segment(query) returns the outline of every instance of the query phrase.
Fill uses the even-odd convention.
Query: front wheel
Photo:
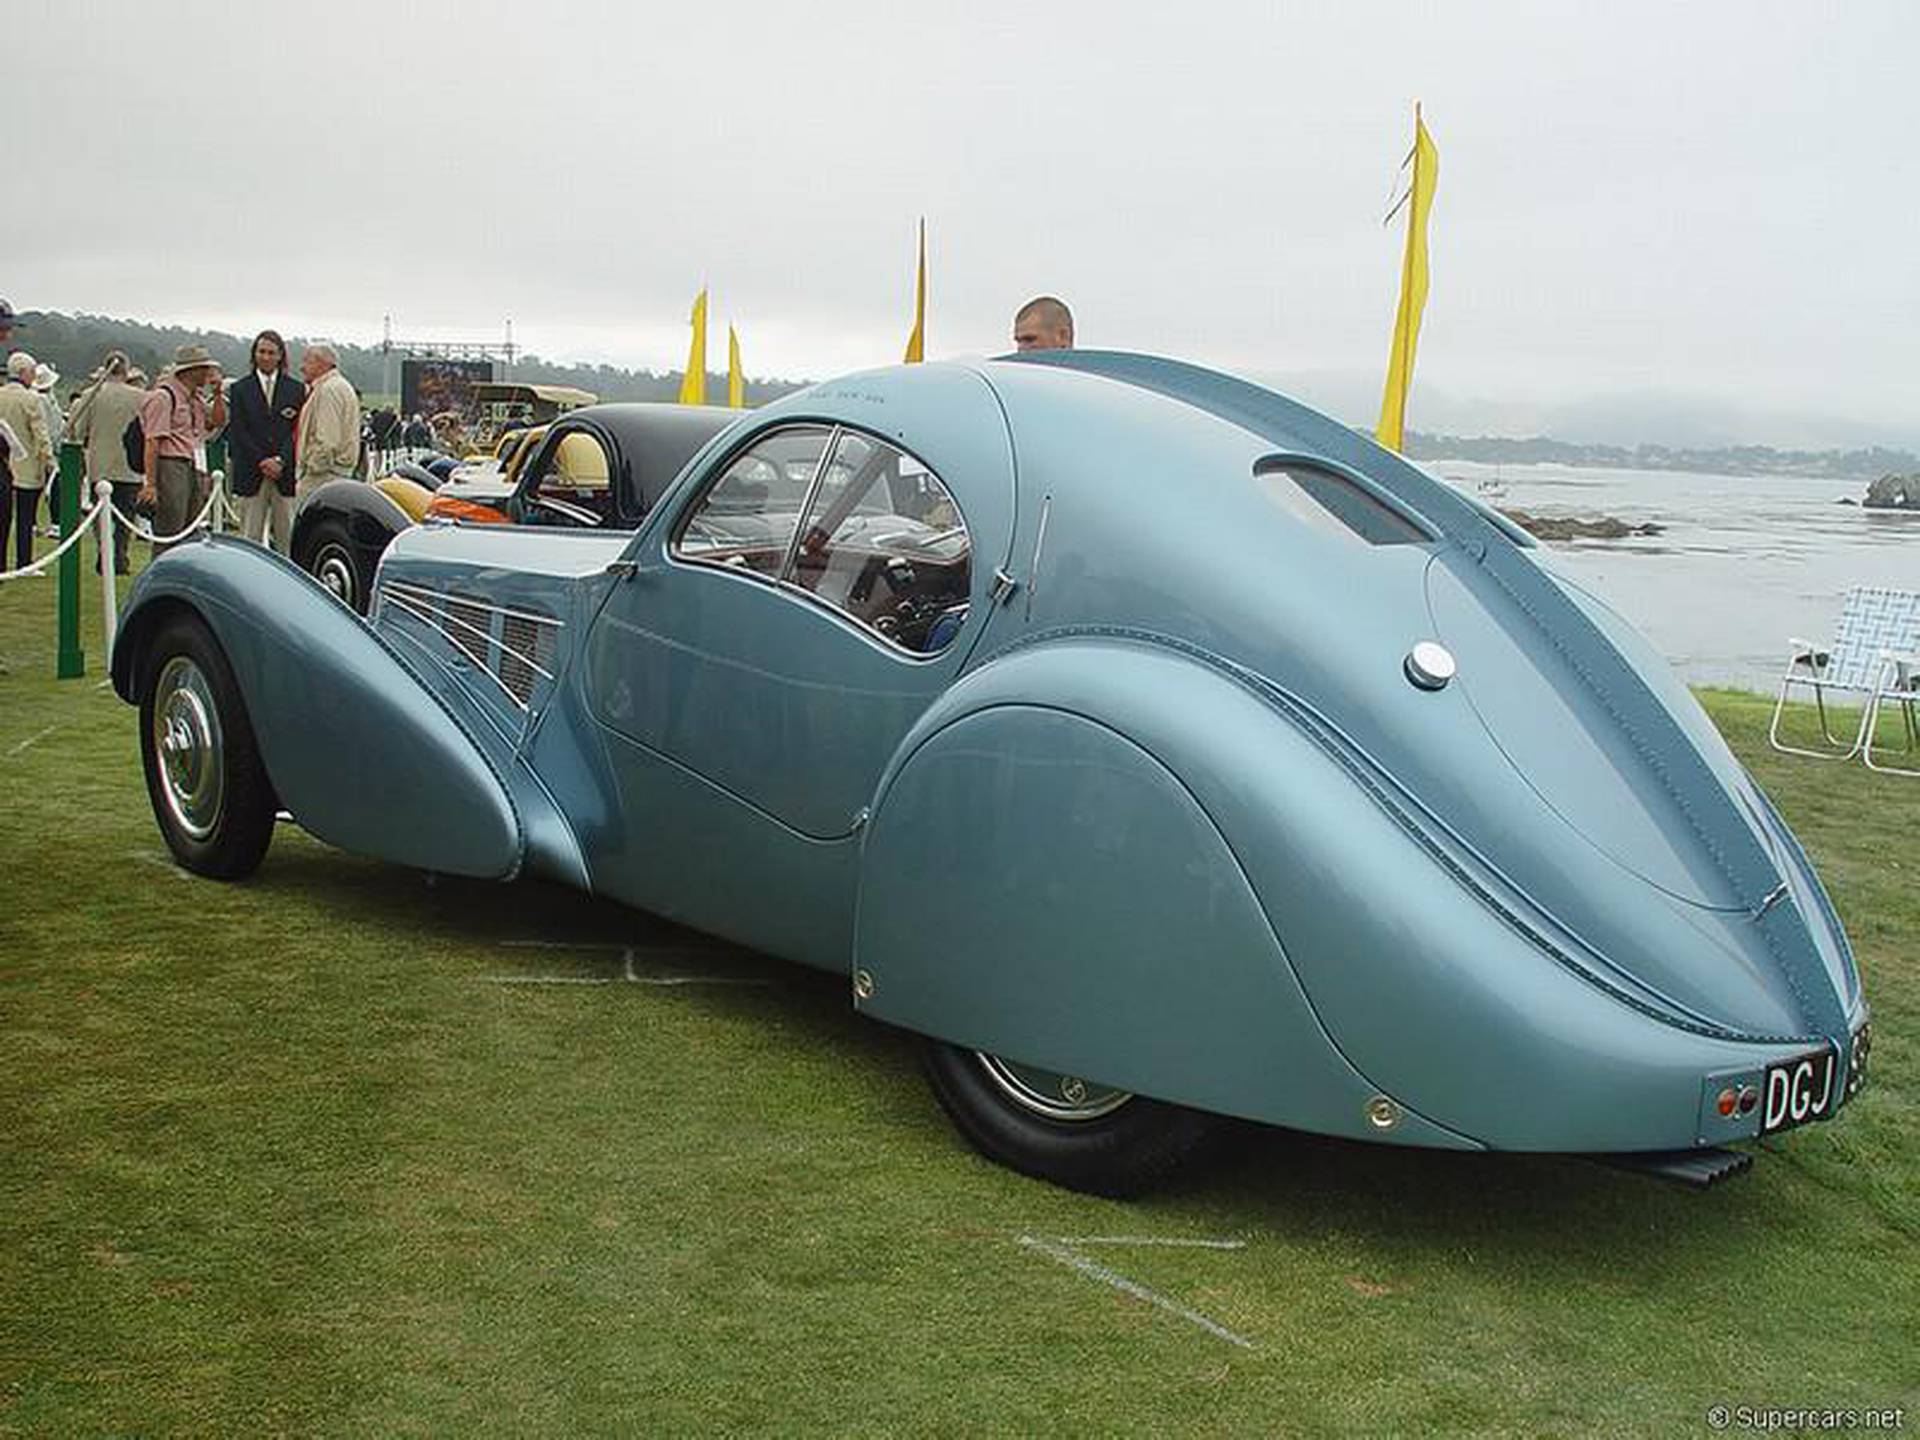
[[[1077,1190],[1112,1196],[1133,1195],[1147,1189],[1200,1149],[1219,1124],[1216,1117],[1140,1097],[1122,1090],[922,1037],[922,1066],[938,1100],[959,1129],[982,1154],[1021,1172]]]
[[[350,608],[363,615],[367,612],[373,582],[349,533],[347,521],[334,515],[317,521],[305,548],[302,566],[318,579],[321,585]]]
[[[197,618],[181,615],[161,625],[147,658],[140,710],[142,757],[149,796],[161,833],[180,865],[196,873],[218,879],[239,879],[256,869],[272,838],[277,806],[232,670],[214,637]]]

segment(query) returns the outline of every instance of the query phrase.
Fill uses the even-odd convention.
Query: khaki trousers
[[[162,456],[156,459],[154,476],[155,506],[151,527],[156,536],[169,537],[178,535],[197,514],[204,501],[199,478],[190,459]],[[156,542],[153,549],[157,557],[178,539]]]
[[[255,495],[239,498],[240,529],[243,536],[256,543],[266,544],[271,532],[271,548],[284,555],[289,554],[291,523],[295,499],[281,493],[275,484],[263,480]]]

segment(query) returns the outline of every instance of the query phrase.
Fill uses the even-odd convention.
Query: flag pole
[[[1407,229],[1401,268],[1401,288],[1376,438],[1385,448],[1404,451],[1406,407],[1429,282],[1427,228],[1437,180],[1438,154],[1424,123],[1420,103],[1415,104],[1415,140],[1410,158],[1414,172],[1407,194],[1388,212],[1387,223],[1404,206],[1407,212]]]

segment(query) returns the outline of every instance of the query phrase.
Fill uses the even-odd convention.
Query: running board
[[[1695,1189],[1705,1189],[1748,1170],[1754,1160],[1750,1153],[1717,1148],[1704,1148],[1693,1150],[1601,1154],[1584,1157],[1613,1168],[1650,1175],[1682,1184]]]

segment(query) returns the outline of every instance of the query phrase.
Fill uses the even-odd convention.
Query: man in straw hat
[[[203,346],[191,344],[178,347],[174,360],[142,402],[140,413],[145,444],[145,482],[140,497],[153,501],[155,534],[169,538],[154,544],[157,557],[196,515],[201,496],[197,462],[209,435],[227,424],[227,407],[218,364]]]

